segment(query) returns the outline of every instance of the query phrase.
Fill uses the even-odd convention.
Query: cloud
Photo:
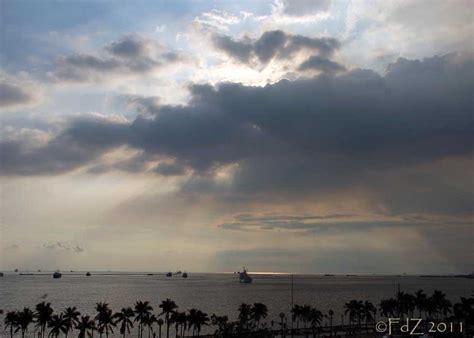
[[[8,251],[16,251],[20,249],[20,246],[17,244],[13,244],[6,246],[4,249]]]
[[[314,52],[318,52],[321,56],[326,57],[331,56],[340,46],[339,40],[331,38],[310,38],[305,36],[288,34],[280,30],[266,31],[257,39],[253,39],[246,37],[238,40],[226,35],[214,35],[213,40],[214,46],[236,60],[249,65],[256,62],[265,65],[274,58],[283,59],[289,59],[296,53],[303,50]]]
[[[185,174],[187,169],[183,166],[177,163],[161,163],[156,167],[155,171],[161,175],[166,176],[180,176]]]
[[[51,175],[69,171],[77,168],[97,158],[106,151],[122,144],[124,135],[119,131],[126,126],[119,121],[96,116],[91,115],[78,118],[73,120],[70,127],[64,132],[53,138],[44,146],[36,146],[32,148],[30,143],[23,139],[7,139],[0,142],[0,162],[2,173],[9,175]],[[91,138],[90,142],[84,142],[86,138]],[[102,129],[106,129],[110,128],[108,132]],[[80,138],[83,141],[77,142]]]
[[[81,253],[85,251],[85,249],[79,245],[68,242],[64,242],[56,241],[58,242],[50,243],[43,243],[42,248],[50,250],[63,250],[70,251],[76,253]]]
[[[200,25],[205,28],[209,28],[213,30],[229,31],[229,26],[234,25],[241,22],[242,18],[224,11],[219,10],[215,9],[210,10],[212,11],[202,13],[200,16],[195,18],[194,22]]]
[[[328,11],[331,5],[331,0],[284,0],[280,2],[283,7],[283,13],[292,16],[305,16],[319,14],[317,13]]]
[[[317,55],[313,55],[301,64],[298,68],[300,71],[311,70],[316,70],[326,72],[338,72],[346,70],[345,67],[335,62]]]
[[[369,70],[356,69],[336,75],[328,73],[311,78],[292,81],[285,80],[263,87],[254,87],[231,83],[222,83],[214,87],[207,85],[190,86],[191,99],[187,105],[176,106],[151,104],[153,115],[121,122],[100,118],[78,119],[45,146],[34,149],[23,148],[21,144],[3,142],[1,170],[4,175],[29,175],[65,172],[99,161],[102,155],[118,147],[125,146],[144,152],[148,158],[170,159],[165,163],[177,163],[178,167],[162,164],[155,171],[164,175],[191,173],[182,189],[191,192],[210,193],[226,191],[240,195],[316,196],[333,191],[361,189],[366,197],[387,205],[395,212],[433,211],[469,213],[473,194],[465,183],[473,179],[469,169],[472,152],[472,110],[471,89],[474,82],[472,74],[473,60],[470,55],[451,54],[422,60],[398,59],[383,76]],[[406,194],[418,197],[407,205]]]
[[[299,214],[291,215],[271,214],[267,215],[253,214],[235,215],[231,221],[219,224],[218,227],[224,230],[257,231],[261,230],[276,231],[283,231],[300,232],[308,234],[314,234],[342,232],[347,233],[351,231],[367,231],[371,229],[379,229],[387,227],[431,227],[437,225],[444,225],[448,224],[459,227],[467,226],[472,223],[463,219],[459,219],[455,217],[443,217],[431,218],[406,216],[404,217],[384,215],[364,215],[342,214],[314,215],[303,215]]]
[[[34,82],[29,77],[26,73],[22,73],[14,75],[3,72],[0,69],[0,107],[9,110],[36,105],[42,100],[42,92]]]
[[[168,50],[153,40],[137,35],[127,35],[103,47],[106,54],[74,54],[67,56],[61,56],[55,62],[55,68],[51,75],[56,81],[77,82],[101,81],[112,77],[143,74],[183,60],[184,56],[174,51]]]

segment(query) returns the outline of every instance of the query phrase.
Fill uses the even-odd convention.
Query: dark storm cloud
[[[273,193],[284,195],[322,194],[326,191],[341,191],[355,187],[367,189],[381,200],[401,209],[407,193],[416,193],[420,202],[413,202],[413,208],[423,210],[443,206],[443,210],[467,211],[473,196],[469,184],[472,175],[466,166],[456,167],[452,163],[469,160],[472,153],[472,113],[473,61],[471,56],[452,54],[420,60],[400,59],[390,66],[384,77],[372,71],[358,69],[336,75],[327,74],[308,79],[281,82],[263,87],[253,87],[225,82],[217,86],[197,85],[190,87],[192,100],[185,106],[150,105],[155,113],[149,117],[139,117],[127,124],[98,119],[78,120],[47,145],[36,149],[22,149],[18,144],[3,143],[2,172],[6,174],[41,174],[70,170],[91,162],[106,151],[122,145],[141,150],[149,156],[169,157],[195,173],[182,189],[200,192],[222,189],[213,178],[215,172],[226,165],[237,164],[230,189],[240,194]],[[448,164],[440,165],[445,159]]]
[[[265,65],[274,58],[287,59],[300,50],[317,51],[323,56],[329,56],[340,47],[339,41],[332,38],[311,38],[299,35],[294,35],[288,34],[280,30],[268,31],[262,34],[260,38],[254,40],[247,37],[240,40],[236,40],[231,37],[224,35],[214,35],[213,42],[216,47],[235,59],[243,63],[248,64],[252,63],[255,58],[260,63]]]
[[[316,70],[326,72],[338,72],[346,70],[345,67],[335,62],[325,58],[316,55],[310,57],[297,68],[302,71],[309,70]]]
[[[156,42],[136,35],[128,35],[118,40],[107,45],[103,49],[107,52],[103,55],[79,54],[59,57],[56,61],[53,76],[57,81],[83,82],[90,81],[97,81],[109,77],[134,74],[143,74],[152,70],[180,61],[182,58],[179,53],[172,51],[166,50]]]
[[[27,88],[23,88],[18,85],[4,82],[0,79],[0,107],[6,107],[6,108],[14,106],[21,105],[29,104],[35,102],[35,97],[33,93],[29,92]]]

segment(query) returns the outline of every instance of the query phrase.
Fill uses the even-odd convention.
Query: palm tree
[[[266,305],[262,303],[254,303],[254,304],[250,311],[250,317],[256,324],[256,329],[258,332],[261,319],[265,319],[266,318],[268,313],[268,309]]]
[[[113,332],[113,328],[115,325],[112,311],[109,307],[107,303],[103,302],[101,302],[96,304],[96,308],[97,314],[95,318],[96,321],[97,319],[99,333],[101,338],[103,332],[105,331],[106,336],[107,338],[109,334],[109,330],[112,334]]]
[[[148,338],[150,338],[150,336],[153,331],[153,325],[157,320],[156,316],[152,314],[147,315],[149,316],[144,317],[144,321],[143,323],[148,329]]]
[[[431,319],[437,316],[437,305],[435,299],[431,296],[427,298],[425,306],[425,311],[429,318]]]
[[[40,329],[40,333],[41,337],[44,337],[47,325],[50,320],[53,313],[53,310],[50,303],[45,303],[44,301],[36,305],[35,310],[36,310],[34,316],[35,316],[36,326]]]
[[[159,329],[159,338],[163,337],[162,336],[162,326],[164,323],[163,319],[159,318],[157,321],[157,322]]]
[[[137,301],[135,304],[135,312],[136,318],[135,316],[134,322],[138,322],[139,323],[138,328],[138,336],[139,338],[142,336],[143,332],[143,327],[145,319],[145,318],[149,316],[153,310],[153,308],[148,301]]]
[[[89,317],[91,316],[82,316],[75,328],[80,331],[79,332],[78,338],[85,338],[87,334],[87,336],[92,337],[93,335],[93,331],[96,330],[96,326],[94,320]]]
[[[183,337],[183,334],[186,329],[187,320],[187,316],[185,312],[180,312],[176,311],[172,313],[170,318],[170,322],[175,324],[175,333],[177,338],[179,334]]]
[[[447,316],[448,313],[451,313],[451,302],[447,299],[445,294],[439,290],[435,290],[432,296],[431,296],[435,310],[436,316],[438,319],[438,314],[442,315]]]
[[[362,317],[365,319],[366,329],[368,333],[368,323],[371,322],[375,321],[376,309],[372,303],[368,301],[365,301],[363,304],[362,313]]]
[[[160,315],[164,314],[165,316],[165,320],[167,328],[166,329],[166,333],[167,333],[166,337],[169,338],[170,320],[170,314],[175,311],[178,307],[175,302],[167,298],[166,300],[162,301],[162,303],[158,306],[162,309],[162,313]]]
[[[474,297],[466,298],[461,296],[460,301],[460,302],[455,304],[453,307],[453,313],[455,318],[460,321],[464,320],[466,328],[466,332],[470,332],[469,330],[470,324],[471,326],[474,322]]]
[[[334,312],[331,308],[328,312],[330,323],[330,336],[332,336],[332,334],[333,318]]]
[[[413,313],[415,308],[416,301],[416,297],[410,294],[403,292],[399,292],[398,295],[398,315],[402,317],[406,314],[407,316],[412,317],[413,317]]]
[[[316,308],[310,308],[309,319],[311,324],[311,328],[313,332],[313,336],[315,336],[315,328],[320,326],[322,321],[324,317],[323,313]]]
[[[208,315],[200,310],[195,309],[191,309],[190,308],[188,317],[189,327],[190,329],[192,326],[193,330],[192,333],[193,337],[197,335],[199,336],[202,326],[208,324],[209,319]]]
[[[215,333],[214,331],[214,336],[219,337],[225,337],[231,332],[228,332],[228,316],[219,316],[215,314],[214,313],[211,317],[211,323],[212,325],[217,327]]]
[[[181,327],[181,336],[184,337],[184,334],[187,328],[187,322],[188,318],[186,312],[180,312],[177,319]]]
[[[292,309],[291,311],[292,315],[292,323],[296,321],[296,329],[300,328],[299,327],[299,321],[302,315],[302,307],[299,305],[295,304]]]
[[[18,331],[19,327],[19,323],[18,312],[14,311],[11,311],[7,312],[4,319],[5,329],[11,328],[10,329],[10,337],[13,337],[13,333]]]
[[[53,337],[57,337],[62,333],[66,334],[67,335],[68,328],[68,324],[66,320],[64,319],[63,314],[59,314],[61,315],[53,315],[50,320],[47,327],[51,328],[49,335],[49,336]]]
[[[29,308],[25,307],[22,311],[18,313],[18,322],[22,333],[22,337],[24,337],[26,332],[28,331],[28,328],[31,323],[33,323],[34,319],[34,314]]]
[[[421,320],[422,316],[422,312],[426,310],[427,296],[423,291],[421,288],[420,290],[416,291],[415,294],[415,305],[419,312],[419,317]]]
[[[361,319],[362,315],[363,303],[362,301],[355,300],[351,300],[344,305],[345,310],[345,314],[349,314],[349,318],[350,326],[352,322],[358,321],[358,325],[360,326]]]
[[[300,317],[303,322],[304,328],[305,330],[307,327],[307,323],[311,321],[311,310],[312,310],[311,306],[305,304],[301,307],[300,308]]]
[[[73,331],[79,320],[80,314],[76,307],[67,307],[63,312],[63,316],[66,323],[67,330],[66,330],[65,334],[66,338],[69,332],[69,331]]]
[[[452,312],[452,303],[448,299],[444,299],[442,300],[441,300],[438,306],[439,308],[440,313],[444,316],[443,319],[447,319],[449,314],[453,313]]]
[[[394,317],[398,304],[397,300],[393,298],[389,298],[391,299],[386,299],[381,301],[379,305],[380,313],[384,318]]]
[[[250,318],[251,310],[251,306],[250,304],[242,303],[239,307],[238,311],[239,311],[238,319],[241,326],[243,328],[245,327],[246,330],[248,330]]]
[[[133,323],[131,319],[134,315],[134,310],[130,307],[126,308],[122,308],[121,311],[114,314],[115,324],[119,324],[120,326],[120,332],[125,338],[125,335],[130,333],[130,328],[133,328]]]

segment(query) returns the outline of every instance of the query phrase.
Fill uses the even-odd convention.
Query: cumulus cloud
[[[238,40],[226,35],[213,35],[213,43],[217,48],[236,60],[249,65],[256,63],[265,65],[274,58],[281,59],[289,59],[296,53],[300,51],[318,52],[323,57],[330,57],[340,46],[340,42],[333,38],[312,38],[300,35],[294,35],[286,33],[280,30],[266,31],[257,39],[253,39],[246,37]]]
[[[183,59],[182,55],[175,51],[168,50],[155,41],[138,35],[126,35],[118,40],[106,45],[102,54],[75,54],[67,56],[62,56],[57,59],[55,63],[55,68],[51,76],[57,81],[78,82],[98,81],[117,76],[144,74],[177,62]]]
[[[0,71],[0,108],[11,110],[12,109],[31,106],[39,103],[42,97],[41,92],[37,85],[31,80],[27,74],[23,73],[15,75],[10,74]]]
[[[369,70],[358,69],[338,74],[325,74],[308,79],[286,80],[263,87],[253,87],[232,83],[222,83],[215,87],[208,85],[191,85],[191,100],[184,106],[152,106],[155,113],[148,117],[140,116],[131,122],[119,122],[102,119],[77,120],[45,146],[31,150],[8,142],[3,144],[1,173],[9,175],[29,175],[68,171],[98,160],[102,154],[124,145],[144,152],[147,156],[173,159],[177,165],[162,164],[155,169],[161,175],[181,175],[188,172],[193,173],[182,189],[190,191],[209,192],[229,189],[239,194],[320,194],[324,192],[358,188],[398,212],[437,210],[469,213],[473,195],[468,186],[461,184],[473,178],[467,167],[455,165],[462,162],[469,164],[472,153],[472,109],[471,91],[474,81],[472,74],[473,61],[470,56],[450,54],[421,60],[398,59],[383,76]],[[407,205],[404,195],[418,196]]]

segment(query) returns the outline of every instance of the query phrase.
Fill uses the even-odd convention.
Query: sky
[[[236,271],[245,266],[252,271],[307,273],[434,274],[474,272],[473,175],[474,2],[470,0],[333,1],[329,0],[212,1],[0,0],[0,270],[36,270],[199,271],[203,272]]]

